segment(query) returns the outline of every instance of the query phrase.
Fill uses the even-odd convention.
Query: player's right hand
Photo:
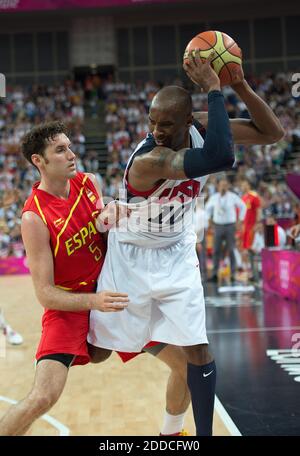
[[[200,56],[200,50],[196,49],[194,53],[190,52],[188,55],[188,60],[183,65],[184,69],[191,80],[198,85],[206,92],[213,90],[220,90],[220,80],[218,76],[212,67],[211,62],[215,56],[214,50],[203,63]]]
[[[118,312],[123,310],[128,307],[129,297],[128,299],[128,294],[116,292],[108,291],[97,292],[93,297],[93,301],[91,309],[94,310],[98,310],[104,312]]]
[[[117,201],[112,201],[102,210],[96,220],[96,227],[98,231],[102,233],[107,232],[111,228],[115,226],[119,226],[120,220],[124,218],[129,217],[131,211],[127,207],[126,205],[121,204]]]

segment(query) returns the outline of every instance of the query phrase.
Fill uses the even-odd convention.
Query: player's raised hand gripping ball
[[[192,51],[193,55],[196,49],[200,49],[200,56],[203,62],[207,59],[210,54],[214,51],[215,55],[211,62],[212,67],[219,77],[221,86],[232,85],[241,81],[244,77],[242,66],[242,51],[231,37],[224,33],[219,31],[205,31],[194,37],[188,44],[185,50],[183,59],[186,64],[189,60],[188,56]]]

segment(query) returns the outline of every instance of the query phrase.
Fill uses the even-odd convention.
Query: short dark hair
[[[67,129],[64,123],[59,121],[52,121],[40,125],[35,127],[26,134],[23,138],[21,144],[21,149],[24,156],[32,165],[33,163],[31,158],[33,154],[38,154],[44,157],[45,148],[47,147],[49,139],[54,139],[55,136],[62,133],[67,134]]]

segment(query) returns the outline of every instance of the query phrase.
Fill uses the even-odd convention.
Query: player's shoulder
[[[208,112],[200,111],[202,112],[193,112],[193,125],[198,131],[202,136],[205,136],[208,119]]]
[[[23,207],[22,211],[22,215],[27,211],[35,212],[36,213],[39,209],[39,207],[43,207],[45,202],[44,199],[47,198],[46,193],[45,195],[41,192],[38,191],[38,189],[37,185],[34,185],[30,194],[25,201]]]
[[[22,217],[22,221],[24,221],[29,224],[36,223],[36,221],[40,219],[41,218],[37,215],[36,211],[33,210],[33,208],[29,208],[29,209],[23,212]]]
[[[258,193],[254,190],[250,190],[249,192],[249,196],[250,194],[251,196],[259,198],[259,197]]]
[[[138,144],[134,152],[134,157],[141,156],[147,153],[152,151],[153,149],[157,147],[154,137],[151,133],[148,133],[146,137]]]
[[[130,166],[141,171],[147,168],[151,167],[151,163],[156,162],[161,155],[161,149],[168,149],[164,147],[157,146],[154,138],[152,134],[148,134],[146,138],[139,144],[135,150],[134,154],[132,156],[132,160]]]
[[[47,226],[47,223],[45,219],[44,220],[34,211],[29,209],[25,212],[23,212],[21,220],[22,233],[29,233],[29,235],[33,237],[39,234],[40,233],[48,232]]]
[[[200,134],[203,139],[205,139],[206,133],[206,127],[199,121],[195,119],[193,121],[192,127]],[[191,128],[190,133],[192,133],[192,129]]]

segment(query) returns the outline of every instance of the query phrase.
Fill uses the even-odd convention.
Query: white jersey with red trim
[[[115,232],[117,241],[151,248],[164,247],[172,244],[186,237],[191,241],[195,241],[195,235],[193,225],[193,221],[195,202],[201,191],[207,179],[207,176],[196,179],[176,180],[165,180],[162,184],[158,185],[148,192],[140,192],[133,189],[128,182],[128,172],[136,156],[150,152],[156,145],[154,138],[152,134],[148,134],[146,138],[139,144],[129,159],[124,176],[124,195],[122,195],[120,202],[127,205],[131,212],[130,217],[122,220],[119,227],[111,230]],[[202,148],[204,141],[197,128],[194,125],[190,127],[191,148]]]

